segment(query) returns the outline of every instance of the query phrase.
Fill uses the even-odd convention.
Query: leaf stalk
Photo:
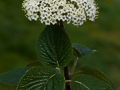
[[[78,57],[76,57],[76,61],[75,59],[73,66],[72,67],[71,73],[70,74],[72,75],[74,73],[75,69],[76,66],[78,61]]]

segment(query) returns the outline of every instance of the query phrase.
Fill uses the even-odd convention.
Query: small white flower
[[[50,19],[46,19],[48,20],[45,20],[45,24],[48,25],[50,25]]]
[[[71,23],[75,25],[75,26],[79,26],[83,24],[87,19],[93,21],[95,20],[98,13],[97,8],[98,10],[98,8],[94,0],[24,0],[22,6],[24,7],[22,7],[23,9],[26,13],[26,15],[30,21],[33,20],[37,20],[39,19],[41,23],[45,23],[46,25],[55,24],[57,23],[61,20],[65,22],[67,22],[67,24]]]
[[[35,20],[35,21],[40,17],[36,14],[35,14],[31,16],[31,19]]]
[[[56,19],[52,18],[54,19],[50,19],[52,20],[50,21],[53,25],[57,23]]]

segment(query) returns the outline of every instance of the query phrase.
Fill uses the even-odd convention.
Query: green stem
[[[75,69],[76,66],[78,61],[78,57],[76,57],[76,61],[75,59],[72,69],[70,74],[72,75],[74,73]]]

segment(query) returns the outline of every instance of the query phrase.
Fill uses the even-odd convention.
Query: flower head
[[[23,9],[26,13],[26,17],[27,16],[29,20],[38,20],[38,19],[42,22],[40,23],[45,23],[46,25],[55,24],[60,21],[60,20],[65,21],[68,23],[71,23],[77,26],[82,25],[87,19],[93,21],[95,20],[98,13],[97,8],[98,10],[98,8],[94,0],[24,0],[22,6],[23,4]]]

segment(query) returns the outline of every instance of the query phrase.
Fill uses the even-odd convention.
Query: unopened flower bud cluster
[[[46,25],[55,24],[61,20],[64,22],[71,23],[77,26],[81,25],[88,19],[92,21],[94,21],[96,18],[98,12],[97,10],[98,8],[94,0],[24,0],[22,6],[23,4],[23,9],[26,13],[26,17],[27,16],[29,20],[36,20],[38,19],[42,22],[40,23],[45,23]]]

